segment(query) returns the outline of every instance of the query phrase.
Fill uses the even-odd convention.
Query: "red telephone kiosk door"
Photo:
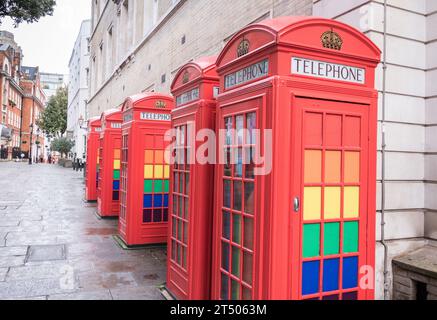
[[[224,160],[216,169],[216,202],[214,216],[214,248],[212,278],[212,299],[290,299],[323,300],[374,299],[375,229],[377,93],[374,88],[376,67],[380,59],[380,51],[365,35],[351,27],[338,21],[309,17],[282,17],[249,26],[237,33],[224,48],[217,61],[217,70],[221,78],[221,93],[218,98],[218,129],[226,131],[218,145]]]
[[[170,196],[170,228],[168,244],[168,259],[167,288],[177,299],[205,300],[210,298],[210,284],[213,198],[214,163],[206,163],[194,157],[198,150],[207,140],[194,142],[197,133],[206,134],[215,130],[216,103],[215,96],[219,88],[219,79],[215,69],[215,62],[217,57],[206,57],[183,66],[176,76],[172,86],[172,93],[176,98],[176,108],[172,113],[172,125],[175,137],[175,146],[174,150],[175,162],[171,167],[172,177]]]
[[[166,95],[154,93],[146,93],[129,97],[125,102],[123,107],[122,154],[121,211],[119,222],[119,231],[121,239],[129,246],[167,243],[167,235],[169,210],[170,166],[165,160],[170,155],[164,156],[169,142],[165,142],[164,135],[171,127],[171,111],[174,105],[174,101],[172,97]]]
[[[100,135],[98,186],[98,205],[97,212],[100,217],[118,217],[119,214],[120,184],[121,154],[121,135],[122,115],[120,109],[112,109],[102,113],[101,120],[102,129]]]
[[[86,179],[85,183],[86,185],[85,200],[89,202],[93,202],[97,201],[98,170],[99,161],[98,156],[99,142],[99,138],[101,130],[101,124],[100,117],[96,117],[89,120],[88,125],[87,143],[86,160]]]

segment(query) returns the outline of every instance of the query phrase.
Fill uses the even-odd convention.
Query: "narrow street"
[[[113,240],[113,235],[117,233],[117,220],[100,220],[95,214],[95,204],[88,204],[83,201],[84,188],[83,173],[53,165],[39,164],[30,166],[23,163],[0,163],[0,299],[63,299],[137,300],[162,299],[158,286],[164,284],[166,273],[166,250],[162,248],[135,250],[124,250]]]

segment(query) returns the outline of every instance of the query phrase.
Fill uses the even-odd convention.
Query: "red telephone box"
[[[121,137],[122,115],[120,108],[108,110],[102,113],[101,120],[101,126],[99,154],[98,200],[98,215],[102,217],[118,217],[120,209],[120,179],[121,157]]]
[[[125,102],[123,108],[122,150],[121,209],[119,223],[119,232],[122,240],[129,246],[166,243],[167,239],[169,195],[170,165],[166,163],[165,151],[168,144],[164,140],[164,135],[171,127],[171,111],[175,102],[171,96],[153,93],[146,93],[129,97]]]
[[[349,26],[338,21],[309,17],[282,17],[248,26],[233,37],[217,59],[217,69],[221,79],[221,94],[218,98],[218,127],[226,133],[217,150],[224,153],[224,163],[216,167],[216,193],[212,298],[219,299],[295,299],[336,300],[374,299],[376,159],[377,106],[377,92],[374,88],[375,68],[380,60],[380,51],[364,34]]]
[[[101,130],[101,124],[100,117],[89,119],[88,126],[87,144],[86,159],[86,189],[85,200],[89,202],[97,201],[98,170],[99,161],[98,157],[99,141],[99,137]]]
[[[192,299],[197,300],[210,298],[210,285],[213,197],[214,164],[200,164],[196,161],[188,161],[198,150],[198,146],[204,142],[193,142],[194,135],[202,129],[215,130],[216,97],[219,87],[219,80],[215,67],[216,57],[207,57],[185,65],[177,74],[172,85],[172,93],[176,98],[176,108],[172,113],[172,128],[176,130],[175,164],[171,166],[172,178],[170,196],[170,218],[169,226],[167,288],[177,299]]]

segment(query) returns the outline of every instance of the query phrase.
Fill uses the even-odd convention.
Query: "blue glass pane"
[[[113,190],[114,190],[118,191],[120,188],[120,181],[113,181]]]
[[[302,286],[302,294],[305,295],[314,294],[319,292],[319,279],[320,265],[320,261],[311,261],[309,262],[305,262],[303,263]]]
[[[152,200],[152,195],[144,195],[144,199],[143,200],[144,204],[144,208],[151,208],[153,207]]]
[[[323,291],[326,292],[338,290],[339,284],[339,259],[328,259],[330,260],[325,260],[323,266]]]
[[[163,205],[163,196],[161,195],[154,195],[154,207],[162,207]]]
[[[358,258],[356,257],[350,257],[348,258],[344,258],[343,265],[343,289],[357,288],[358,284]]]
[[[170,195],[166,194],[164,196],[164,207],[168,207],[169,205],[169,196]]]

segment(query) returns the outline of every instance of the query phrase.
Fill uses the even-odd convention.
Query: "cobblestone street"
[[[98,299],[103,300],[162,299],[158,287],[165,283],[166,269],[166,249],[158,248],[126,251],[120,248],[113,238],[117,231],[117,220],[99,220],[95,214],[95,204],[88,204],[83,201],[84,189],[83,174],[54,165],[39,164],[30,166],[23,163],[0,163],[0,299]]]

